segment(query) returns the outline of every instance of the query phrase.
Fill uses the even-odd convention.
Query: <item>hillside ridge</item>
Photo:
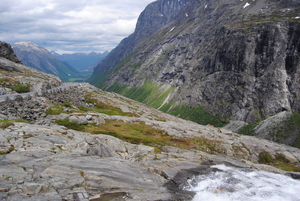
[[[151,35],[136,43],[126,44],[133,48],[130,52],[124,51],[121,44],[116,49],[121,54],[110,53],[107,58],[104,66],[100,63],[89,82],[105,90],[113,91],[150,105],[163,111],[189,119],[205,125],[209,123],[221,127],[232,121],[241,121],[251,123],[269,118],[283,111],[291,111],[295,113],[300,113],[299,96],[299,80],[300,20],[299,16],[300,2],[283,0],[277,1],[268,0],[244,1],[199,1],[193,0],[183,6],[171,20]],[[159,89],[169,85],[168,94],[160,94]],[[205,121],[213,115],[212,121]],[[205,114],[207,118],[200,119]],[[121,62],[109,63],[117,60]]]

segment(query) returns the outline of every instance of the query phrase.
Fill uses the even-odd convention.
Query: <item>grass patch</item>
[[[227,124],[227,120],[221,117],[217,116],[212,116],[204,111],[205,110],[201,107],[190,108],[189,106],[181,105],[172,108],[172,104],[166,104],[160,109],[164,112],[166,112],[175,116],[177,116],[183,119],[189,120],[203,125],[208,125],[208,124],[212,125],[216,127],[222,127],[226,125]]]
[[[131,87],[115,84],[108,88],[107,91],[113,91],[120,94],[132,99],[143,103],[155,108],[159,108],[172,90],[174,89],[174,87],[170,87],[166,89],[162,86],[157,85],[152,83],[148,81],[146,81],[146,82],[143,86],[139,87]]]
[[[300,148],[300,114],[296,113],[293,113],[291,119],[283,123],[285,126],[285,130],[283,130],[283,133],[294,133],[294,132],[298,133],[298,135],[296,139],[293,143],[292,146],[299,148]]]
[[[12,119],[9,121],[15,122],[24,123],[28,123],[28,121],[21,119]]]
[[[79,174],[83,177],[84,177],[84,172],[81,170],[79,170]]]
[[[272,157],[268,152],[264,151],[259,154],[259,161],[257,162],[261,163],[271,165],[276,167],[277,168],[287,171],[296,172],[300,172],[300,167],[296,166],[287,159],[284,155],[279,153],[275,154],[275,157]]]
[[[87,112],[93,110],[90,108],[86,107],[82,105],[81,105],[77,107],[79,108],[78,109],[83,112]]]
[[[30,92],[30,85],[25,85],[17,84],[16,86],[12,87],[12,90],[17,92],[18,93],[25,93]]]
[[[258,161],[259,163],[270,164],[274,162],[275,160],[268,152],[264,151],[260,153],[259,156],[259,161]]]
[[[174,103],[171,103],[162,105],[168,96],[175,87],[170,87],[167,89],[162,89],[165,88],[160,86],[150,83],[152,82],[147,81],[143,86],[139,87],[132,87],[115,84],[108,88],[107,91],[112,91],[120,94],[137,101],[141,102],[157,109],[160,108],[161,111],[180,117],[180,118],[188,120],[204,125],[210,124],[216,127],[223,127],[228,123],[226,119],[218,116],[212,116],[205,112],[202,107],[189,108],[189,106],[181,105],[174,107],[172,107]]]
[[[106,120],[106,123],[99,126],[94,125],[96,124],[81,125],[76,122],[72,122],[67,119],[61,119],[56,121],[57,124],[65,126],[70,129],[86,132],[97,135],[98,134],[103,134],[112,136],[124,141],[134,144],[142,144],[154,147],[157,154],[161,151],[161,146],[171,146],[183,149],[192,149],[196,147],[201,150],[211,153],[223,153],[223,149],[221,147],[221,142],[204,138],[193,138],[189,139],[181,138],[170,136],[163,130],[156,129],[148,125],[143,122],[139,121],[128,123],[121,121]]]
[[[0,120],[0,127],[1,129],[5,129],[9,127],[10,126],[14,125],[14,123],[8,120]]]
[[[65,108],[74,109],[72,103],[71,103],[68,101],[64,101],[63,103],[59,104],[53,104],[53,106],[47,109],[45,112],[47,115],[58,115],[62,113],[70,113],[66,111],[62,108]]]
[[[3,155],[8,154],[15,150],[14,145],[10,145],[7,150],[0,150],[0,155]]]
[[[169,141],[170,137],[166,134],[166,132],[161,130],[155,129],[145,124],[143,123],[145,122],[126,123],[122,121],[114,121],[108,120],[107,119],[106,124],[102,124],[100,127],[96,127],[92,125],[86,127],[84,131],[89,132],[95,134],[105,134],[113,136],[130,143],[136,144],[155,145],[165,145],[167,144],[163,141]]]
[[[284,142],[287,139],[291,136],[297,136],[294,142],[288,145],[290,145],[294,147],[300,148],[300,114],[296,113],[292,113],[291,116],[283,120],[279,123],[268,127],[268,134],[273,142],[274,141],[280,143]],[[256,121],[242,127],[238,132],[240,134],[247,135],[251,135],[251,136],[255,135],[255,127],[259,125],[262,121],[262,119],[260,119]]]
[[[64,108],[65,107],[71,108],[72,106],[72,105],[69,101],[65,101],[61,104]]]
[[[25,120],[21,119],[13,119],[9,120],[0,120],[0,127],[1,129],[5,129],[9,127],[9,126],[13,126],[14,124],[14,122],[27,123],[29,123]]]
[[[62,108],[55,106],[50,108],[49,108],[44,112],[48,115],[58,115],[62,113],[66,113]]]
[[[132,54],[126,57],[122,60],[120,60],[122,61],[118,63],[118,64],[110,71],[115,72],[119,70],[132,58],[135,54]]]
[[[75,121],[69,121],[69,119],[59,119],[55,121],[58,125],[62,125],[70,129],[76,130],[79,131],[83,131],[85,130],[85,126]]]
[[[91,95],[87,95],[86,94],[85,99],[87,103],[91,103],[95,106],[91,108],[90,108],[83,106],[78,107],[80,110],[85,112],[88,111],[92,111],[109,115],[113,115],[126,116],[132,117],[134,115],[131,113],[126,113],[124,112],[120,109],[112,105],[108,104],[102,102],[97,99],[92,98],[92,96]]]
[[[201,137],[197,137],[199,138],[194,138],[192,141],[196,148],[200,149],[202,151],[208,152],[213,154],[217,154],[224,153],[225,150],[221,147],[222,142],[221,141],[213,140]]]
[[[4,155],[7,154],[8,151],[6,150],[0,150],[0,155]]]
[[[20,84],[21,83],[17,80],[12,78],[0,78],[0,86],[2,87],[11,88],[15,86],[16,85]],[[2,75],[2,72],[1,73]]]
[[[263,120],[261,119],[260,119],[256,121],[248,124],[244,126],[240,129],[239,129],[237,133],[244,135],[248,135],[253,136],[255,135],[255,131],[254,130],[257,125]]]

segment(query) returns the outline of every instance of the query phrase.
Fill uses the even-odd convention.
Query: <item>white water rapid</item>
[[[207,175],[201,175],[189,180],[187,185],[183,189],[196,192],[196,195],[192,201],[300,201],[300,181],[296,180],[284,175],[277,174],[261,171],[248,171],[223,165],[218,165],[210,167],[218,169],[218,170]]]

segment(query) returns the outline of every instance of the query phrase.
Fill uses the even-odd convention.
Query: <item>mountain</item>
[[[109,52],[105,52],[101,54],[101,53],[92,52],[88,54],[83,53],[65,54],[58,54],[54,52],[51,52],[55,57],[61,61],[64,61],[68,63],[79,71],[83,71],[92,72],[95,66],[103,59],[107,56]]]
[[[62,81],[66,82],[70,80],[70,78],[80,76],[80,72],[76,70],[76,69],[66,62],[64,62],[60,61],[53,56],[49,51],[42,47],[37,45],[30,42],[21,42],[13,44],[12,45],[13,49],[17,56],[22,62],[22,63],[26,65],[47,73],[49,73],[58,76]]]
[[[95,68],[94,73],[89,82],[109,91],[114,91],[169,113],[204,124],[211,124],[221,127],[233,120],[248,123],[258,122],[285,111],[292,111],[292,113],[300,113],[299,59],[300,55],[300,2],[295,0],[258,0],[252,1],[230,0],[206,0],[202,1],[194,0],[186,1],[184,6],[176,7],[179,1],[175,0],[158,0],[147,6],[140,16],[134,33],[123,41]],[[164,9],[176,11],[167,21],[157,20],[158,16],[164,17],[168,12]],[[162,23],[149,31],[141,29],[151,26],[152,19]]]
[[[134,50],[137,45],[141,43],[145,40],[151,35],[164,26],[174,18],[181,9],[189,0],[180,0],[182,1],[174,0],[162,0],[164,1],[159,0],[152,3],[148,5],[145,9],[140,15],[137,22],[135,32],[128,37],[122,40],[118,47],[112,50],[95,68],[94,73],[94,77],[90,78],[90,82],[96,84],[102,80],[101,78],[99,81],[99,77],[105,77],[107,73],[123,59],[130,55]]]

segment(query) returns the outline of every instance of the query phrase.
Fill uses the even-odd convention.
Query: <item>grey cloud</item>
[[[57,51],[61,53],[66,52],[89,52],[93,51],[100,52],[109,51],[115,47],[121,40],[131,34],[134,30],[136,21],[138,16],[146,6],[154,0],[87,0],[75,0],[71,1],[53,0],[35,1],[37,0],[2,0],[0,11],[0,40],[11,43],[23,41],[30,41],[51,50]]]

